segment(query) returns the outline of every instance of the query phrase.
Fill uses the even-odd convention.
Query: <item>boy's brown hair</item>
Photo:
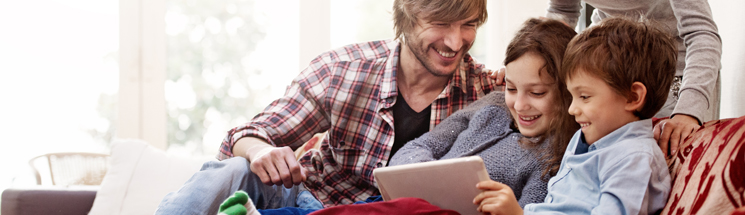
[[[560,80],[558,75],[567,45],[576,34],[572,28],[557,20],[532,18],[526,21],[508,45],[505,59],[503,63],[506,65],[518,59],[528,53],[533,53],[541,57],[545,62],[544,68],[546,73],[539,73],[539,75],[547,75],[556,83],[557,91],[552,99],[554,106],[555,117],[549,122],[549,130],[536,141],[530,141],[522,140],[521,144],[531,147],[536,147],[547,139],[549,140],[547,145],[540,150],[541,159],[544,164],[544,169],[542,175],[545,180],[556,174],[558,170],[565,150],[575,131],[579,129],[579,125],[575,121],[566,111],[571,103],[571,96],[566,87],[565,83]]]
[[[395,0],[393,6],[393,15],[395,35],[395,39],[403,39],[404,33],[412,30],[417,24],[418,19],[436,20],[446,22],[451,22],[465,19],[477,13],[477,26],[482,25],[487,19],[486,0],[399,0]]]
[[[601,79],[622,96],[631,99],[631,87],[634,82],[641,82],[647,89],[646,97],[642,109],[633,113],[641,119],[651,118],[660,110],[665,103],[676,71],[677,51],[674,40],[671,35],[662,31],[654,24],[647,20],[634,21],[627,18],[617,18],[604,19],[599,25],[588,28],[574,38],[569,44],[566,51],[560,77],[564,82],[578,73],[580,69],[588,74]]]

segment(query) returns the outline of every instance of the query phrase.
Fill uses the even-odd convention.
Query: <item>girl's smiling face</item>
[[[556,84],[553,80],[546,72],[544,67],[545,61],[535,53],[527,52],[517,59],[507,64],[505,72],[505,100],[517,127],[524,136],[533,137],[543,135],[548,130],[550,122],[555,116],[556,112],[553,99],[558,90]]]

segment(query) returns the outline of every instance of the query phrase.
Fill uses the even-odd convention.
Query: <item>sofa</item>
[[[133,140],[115,142],[112,147],[110,168],[99,188],[92,190],[84,190],[67,188],[47,189],[43,188],[23,189],[6,189],[2,195],[1,215],[33,214],[152,214],[160,201],[167,193],[178,189],[192,174],[198,170],[203,162],[212,158],[187,158],[170,156],[140,141]],[[745,115],[743,117],[709,121],[685,139],[676,155],[668,161],[673,183],[669,200],[661,214],[668,215],[691,214],[745,214],[745,131]],[[317,147],[320,140],[317,136],[297,150],[298,155]]]
[[[745,116],[737,118],[709,121],[684,140],[675,156],[667,161],[672,179],[672,189],[667,204],[661,214],[665,215],[682,214],[742,214],[745,206],[745,127]]]
[[[199,170],[205,161],[214,160],[214,157],[187,157],[170,155],[161,150],[154,148],[142,140],[117,140],[112,143],[108,169],[100,186],[92,187],[46,187],[12,188],[3,190],[0,215],[31,214],[105,214],[109,215],[122,214],[152,214],[162,198],[168,193],[176,190],[188,180],[193,174]]]

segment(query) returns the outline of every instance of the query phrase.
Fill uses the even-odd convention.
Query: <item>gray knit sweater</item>
[[[678,50],[677,76],[683,76],[683,80],[678,101],[671,114],[685,114],[693,116],[703,122],[718,118],[719,112],[719,74],[722,49],[722,43],[707,0],[584,0],[597,9],[592,13],[592,22],[596,23],[607,17],[616,16],[625,16],[635,18],[642,16],[660,23],[670,34],[676,37]],[[580,0],[550,0],[547,17],[566,21],[571,27],[576,25],[581,9]]]
[[[531,203],[543,202],[547,192],[546,181],[541,180],[542,166],[537,154],[521,146],[518,140],[523,137],[520,133],[509,128],[512,122],[509,111],[504,105],[504,94],[500,90],[489,94],[461,110],[454,113],[429,132],[405,144],[393,157],[390,162],[390,166],[474,155],[482,157],[491,179],[505,184],[512,188],[521,207]]]

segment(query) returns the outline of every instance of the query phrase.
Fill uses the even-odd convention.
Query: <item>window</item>
[[[0,175],[0,190],[15,184],[35,183],[26,164],[30,158],[45,153],[62,151],[107,152],[109,143],[116,129],[119,73],[118,65],[119,13],[118,1],[112,0],[89,1],[85,0],[41,0],[37,1],[4,1],[0,3],[0,24],[3,28],[3,38],[0,42],[0,101],[0,128],[3,132],[0,153],[0,162],[4,164]]]
[[[165,17],[166,24],[165,29],[167,46],[165,92],[167,115],[166,128],[169,151],[177,153],[214,156],[228,130],[249,120],[275,99],[283,95],[285,88],[299,72],[297,64],[298,48],[298,1],[263,1],[241,0],[202,1],[180,0],[168,0]]]

